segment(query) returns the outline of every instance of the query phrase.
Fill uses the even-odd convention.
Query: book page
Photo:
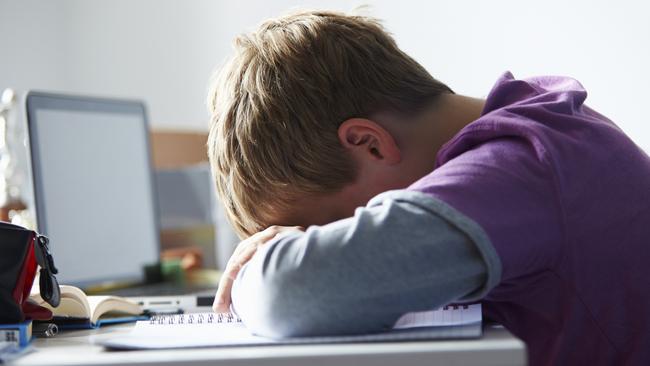
[[[38,304],[51,310],[55,316],[59,316],[79,318],[91,318],[91,309],[88,303],[88,299],[83,291],[76,287],[67,285],[60,285],[61,297],[59,306],[55,308],[50,305],[42,299],[39,292],[33,292],[29,297]]]
[[[98,319],[104,315],[109,313],[113,314],[128,315],[138,315],[142,313],[142,307],[131,300],[115,296],[88,296],[87,298],[91,311],[91,323],[97,323]]]

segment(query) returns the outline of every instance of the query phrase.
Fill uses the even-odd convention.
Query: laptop
[[[145,105],[140,101],[84,97],[31,91],[26,97],[28,136],[31,157],[37,227],[39,231],[51,239],[50,245],[59,270],[59,282],[87,289],[108,284],[123,284],[125,288],[109,291],[109,294],[131,297],[142,304],[145,309],[153,312],[177,309],[199,308],[211,305],[214,289],[182,287],[145,275],[145,268],[158,268],[160,257],[159,223],[154,178],[150,155],[149,134]]]

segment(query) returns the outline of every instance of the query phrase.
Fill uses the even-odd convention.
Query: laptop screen
[[[50,238],[50,244],[59,272],[59,281],[63,284],[71,284],[84,287],[107,282],[139,282],[144,280],[143,266],[158,262],[159,257],[157,213],[154,198],[146,116],[143,104],[138,102],[71,97],[40,93],[30,93],[27,98],[28,121],[38,229]]]

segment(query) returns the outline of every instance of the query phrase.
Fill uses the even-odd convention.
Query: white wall
[[[518,77],[546,74],[572,75],[583,83],[589,92],[588,104],[613,119],[643,147],[650,152],[650,120],[646,115],[646,104],[649,97],[650,66],[650,5],[643,1],[477,1],[460,0],[414,1],[369,0],[365,1],[294,1],[129,0],[0,0],[0,88],[11,86],[21,89],[35,88],[101,95],[143,98],[149,104],[153,126],[167,128],[206,129],[207,117],[204,101],[208,78],[214,66],[222,62],[229,52],[231,40],[236,34],[252,29],[265,18],[278,15],[293,7],[323,8],[349,10],[360,4],[370,4],[366,13],[382,18],[401,46],[425,66],[437,78],[447,83],[458,92],[475,96],[485,96],[501,71],[510,70]]]
[[[53,2],[16,1],[0,0],[0,88],[12,86],[23,88],[34,86],[48,87],[65,85],[67,80],[64,74],[63,56],[66,52],[64,26],[64,11]]]

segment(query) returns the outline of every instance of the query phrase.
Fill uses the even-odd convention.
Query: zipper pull
[[[49,250],[49,240],[46,236],[40,235],[38,235],[39,244],[40,243],[44,253],[43,254],[45,255],[45,259],[47,262],[49,269],[53,274],[57,274],[58,270],[55,265],[53,258]]]

